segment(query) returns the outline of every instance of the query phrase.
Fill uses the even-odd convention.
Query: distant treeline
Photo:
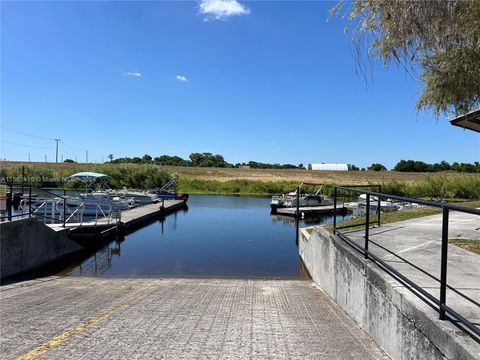
[[[398,162],[394,168],[395,171],[406,172],[432,172],[449,171],[471,173],[480,173],[480,162],[468,163],[461,163],[455,162],[450,165],[447,161],[443,161],[439,163],[429,164],[422,161],[406,160],[402,160]]]
[[[302,164],[297,165],[289,164],[277,164],[279,163],[274,164],[264,163],[252,161],[251,161],[247,163],[239,163],[235,164],[235,167],[248,167],[258,169],[295,169],[297,168],[304,169],[304,165]]]
[[[292,164],[274,164],[251,161],[244,163],[230,163],[226,161],[222,155],[209,153],[191,153],[188,160],[176,156],[162,155],[154,158],[146,153],[143,157],[124,157],[115,159],[111,153],[108,157],[111,164],[135,164],[158,165],[193,167],[243,168],[266,169],[306,169],[303,164],[294,165]],[[455,162],[451,164],[445,161],[439,163],[429,164],[422,161],[408,160],[400,160],[392,170],[403,172],[433,172],[448,171],[468,173],[480,173],[480,162],[468,163],[461,163]],[[374,163],[366,168],[360,168],[351,164],[351,171],[363,171],[367,170],[374,171],[387,171],[386,167],[379,163]],[[74,162],[68,159],[64,162]]]
[[[167,165],[174,166],[207,167],[234,168],[245,167],[260,169],[275,169],[304,168],[303,164],[296,165],[288,164],[271,164],[252,161],[245,163],[238,163],[234,164],[226,162],[222,155],[209,153],[193,153],[189,155],[189,161],[177,156],[162,155],[154,158],[146,153],[143,157],[122,157],[124,158],[113,159],[113,155],[109,155],[110,163],[115,164],[129,163],[132,164],[144,164]]]

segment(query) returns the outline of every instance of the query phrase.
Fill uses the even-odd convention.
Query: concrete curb
[[[326,293],[363,327],[393,359],[480,359],[480,345],[468,337],[458,335],[458,329],[448,322],[438,320],[438,314],[372,262],[364,259],[360,254],[337,237],[320,228],[310,235],[305,231],[300,232],[299,247],[300,255],[313,279],[322,290]]]

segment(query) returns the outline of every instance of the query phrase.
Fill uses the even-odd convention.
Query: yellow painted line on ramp
[[[31,360],[36,359],[52,349],[57,347],[68,340],[70,338],[90,328],[94,325],[118,312],[123,309],[144,298],[148,293],[142,293],[133,297],[127,301],[113,307],[91,318],[72,329],[60,335],[55,337],[46,343],[23,355],[17,358],[17,360]]]

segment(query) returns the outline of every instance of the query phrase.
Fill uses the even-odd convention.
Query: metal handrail
[[[77,207],[65,221],[66,222],[68,222],[78,211],[81,216],[81,222],[83,222],[83,218],[84,202],[77,206]],[[80,209],[83,211],[79,211]],[[65,214],[64,217],[65,219]]]
[[[8,221],[12,221],[13,218],[18,218],[31,217],[33,216],[54,221],[63,221],[63,227],[76,216],[81,226],[83,222],[83,213],[85,209],[85,202],[81,202],[72,213],[67,205],[68,198],[66,195],[66,189],[58,189],[64,192],[63,196],[48,190],[30,185],[11,183],[1,183],[9,186],[10,189],[8,201]],[[23,198],[20,202],[20,208],[22,209],[22,213],[16,214],[12,214],[13,193],[13,186],[22,186],[22,188],[28,188],[28,197]],[[107,208],[102,208],[102,204],[98,203],[91,204],[95,206],[95,225],[97,223],[99,216],[108,219],[108,223],[109,225],[111,220],[110,215],[112,211],[112,204],[106,204]],[[39,199],[35,197],[32,197],[32,189],[38,190],[54,196],[56,198],[50,199]],[[43,202],[36,209],[32,209],[32,202],[36,200]],[[52,204],[52,213],[47,215],[48,210],[47,208],[50,203]],[[56,214],[57,210],[59,213],[58,220]],[[40,214],[42,209],[44,210],[44,214]],[[108,215],[104,212],[108,210]],[[59,205],[63,202],[63,206]],[[27,200],[28,202],[28,210],[27,207]],[[67,211],[69,214],[67,217]]]
[[[449,211],[456,211],[469,214],[480,215],[480,209],[470,208],[436,201],[424,200],[382,193],[380,192],[369,191],[357,188],[367,186],[336,186],[334,190],[334,216],[333,233],[355,249],[364,255],[365,259],[370,259],[397,280],[404,285],[419,298],[439,313],[439,320],[449,320],[462,330],[468,332],[475,341],[480,342],[480,329],[474,324],[446,304],[446,288],[450,289],[474,305],[480,307],[478,302],[470,298],[456,289],[447,284],[448,233]],[[368,248],[369,244],[370,214],[370,197],[376,196],[378,200],[377,212],[378,216],[376,225],[381,226],[380,217],[380,199],[384,198],[434,207],[442,208],[442,233],[440,273],[440,279],[411,263],[407,261],[406,263],[412,266],[440,283],[440,291],[439,298],[435,297],[376,255]],[[336,221],[336,214],[338,190],[348,191],[360,194],[366,194],[366,204],[367,210],[365,216],[366,221],[361,224],[357,224],[350,226],[337,226]],[[365,242],[363,246],[356,243],[349,238],[346,233],[339,230],[355,226],[365,226]],[[388,249],[381,247],[397,257],[398,255]]]
[[[98,211],[99,209],[104,218],[108,219],[108,224],[110,224],[110,217],[106,215],[101,206],[98,202],[96,205],[95,221],[95,225],[97,225],[98,217]],[[109,208],[109,214],[113,213],[112,212],[112,206],[111,204],[107,204]]]
[[[409,197],[405,197],[396,195],[386,194],[378,192],[373,192],[350,188],[343,186],[336,186],[336,188],[353,192],[361,194],[368,194],[371,196],[375,196],[379,198],[385,198],[419,204],[427,206],[437,207],[444,208],[455,211],[463,212],[476,215],[480,215],[480,209],[464,207],[462,206],[441,202],[429,200],[423,200]]]

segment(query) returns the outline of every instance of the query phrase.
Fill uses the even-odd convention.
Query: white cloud
[[[208,21],[209,19],[224,20],[231,16],[245,15],[250,13],[250,10],[245,6],[240,3],[236,0],[201,0],[200,5],[200,13],[206,16],[205,20]]]
[[[187,82],[190,80],[185,76],[181,75],[177,75],[176,77],[176,81],[177,80],[181,82]]]
[[[141,77],[142,75],[142,73],[138,71],[134,71],[130,72],[124,72],[123,75],[126,76]]]

